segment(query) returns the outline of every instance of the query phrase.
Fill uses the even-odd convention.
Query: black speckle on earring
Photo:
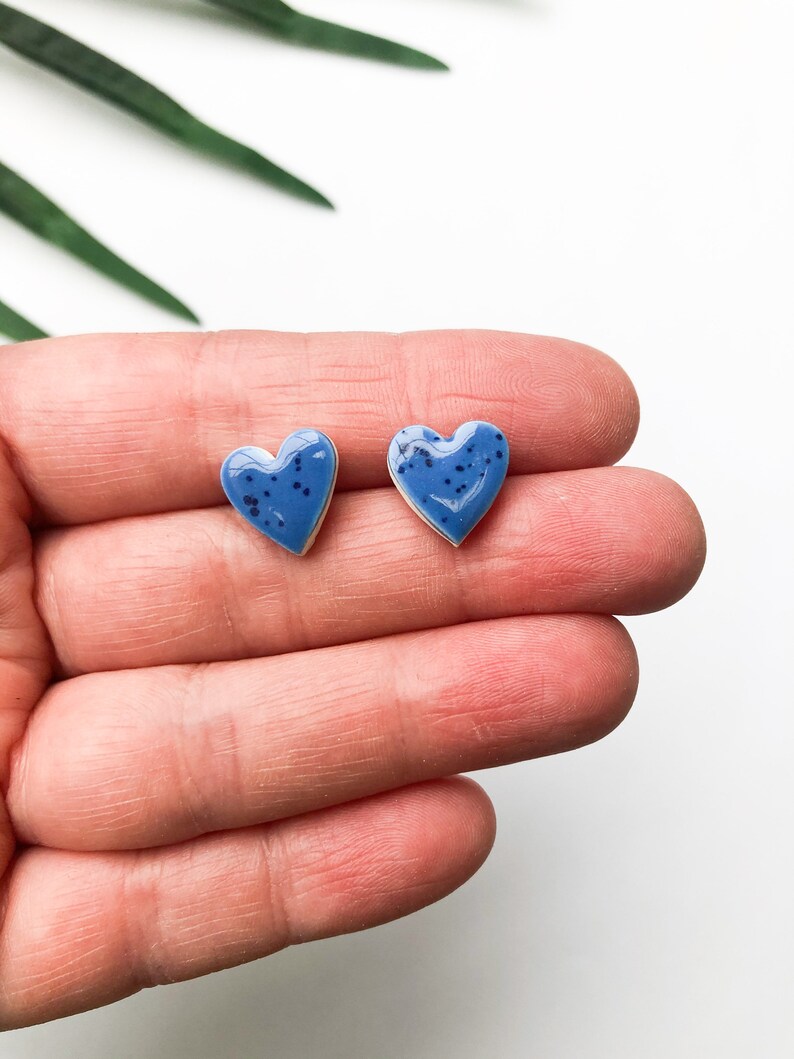
[[[469,463],[468,466],[468,468],[472,468],[473,467],[473,463]]]
[[[301,490],[301,485],[300,481],[295,481],[293,484],[293,489],[297,490]]]
[[[460,494],[461,490],[461,488],[459,487],[455,489],[456,494]]]
[[[484,477],[485,473],[486,472],[480,472],[479,477],[482,478]]]
[[[503,457],[503,453],[501,450],[497,450],[495,455],[497,459],[501,459]]]
[[[441,523],[446,523],[447,521],[447,517],[443,517],[441,521],[443,522]]]
[[[270,492],[267,490],[264,491],[264,496],[266,497],[270,497]]]
[[[485,462],[486,464],[490,464],[491,463],[491,459],[490,458],[486,458]]]
[[[269,526],[270,525],[270,521],[269,520],[265,520],[264,524],[265,526]]]
[[[503,436],[501,433],[497,433],[495,436],[497,441],[501,441],[503,440]]]
[[[272,476],[271,479],[271,481],[276,482],[277,480],[277,476]]]
[[[252,517],[258,517],[260,513],[260,511],[258,507],[252,507],[250,513]]]
[[[310,490],[308,487],[303,489],[303,495],[305,496],[309,496],[310,494]]]
[[[283,528],[285,524],[284,520],[279,520],[278,525]]]
[[[445,480],[445,484],[450,485],[451,483],[451,479],[447,478]]]
[[[439,436],[434,436],[434,441],[437,442],[441,440]]]
[[[473,446],[469,446],[471,447],[467,447],[467,452],[470,453],[473,451]]]
[[[253,477],[250,475],[246,475],[246,481],[250,482],[253,481]]]
[[[398,469],[398,473],[400,474],[404,474],[405,472],[405,467],[401,465]]]
[[[426,504],[428,501],[428,497],[426,496],[425,495],[422,499],[422,503]]]
[[[250,505],[251,501],[251,498],[247,495],[243,497],[243,502],[246,506]]]
[[[413,464],[411,463],[408,464],[409,469],[413,469]]]
[[[425,460],[425,464],[427,468],[432,468],[433,464],[433,460],[429,458]]]
[[[456,465],[455,469],[459,472],[463,472],[465,469],[463,465]]]

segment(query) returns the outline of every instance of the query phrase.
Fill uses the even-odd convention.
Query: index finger
[[[217,504],[223,499],[217,473],[227,452],[247,442],[275,451],[284,437],[299,427],[316,427],[332,437],[340,453],[340,489],[369,488],[387,483],[386,448],[395,432],[408,423],[423,423],[449,435],[462,421],[481,419],[497,423],[510,438],[512,474],[590,467],[616,462],[629,448],[638,423],[637,397],[629,380],[614,360],[589,347],[563,340],[496,331],[436,331],[401,334],[357,333],[299,334],[254,331],[201,334],[97,335],[36,342],[7,349],[0,360],[0,432],[14,452],[17,469],[43,521],[63,525]]]

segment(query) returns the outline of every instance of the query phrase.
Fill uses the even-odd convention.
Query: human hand
[[[495,332],[453,331],[402,335],[245,333],[79,337],[0,350],[0,688],[2,931],[0,954],[0,1027],[27,1025],[108,1003],[144,986],[181,980],[266,955],[286,945],[372,926],[420,908],[452,891],[481,865],[494,837],[493,811],[480,787],[453,774],[576,748],[604,736],[623,718],[636,692],[637,666],[631,640],[611,613],[638,614],[670,605],[693,586],[705,557],[702,526],[693,504],[677,485],[651,472],[609,465],[626,453],[638,424],[637,398],[621,368],[598,352],[569,342]],[[511,444],[510,475],[490,514],[457,552],[417,518],[388,482],[387,443],[403,424],[421,422],[447,433],[469,419],[486,419],[502,426]],[[302,425],[325,430],[340,449],[339,487],[316,545],[303,559],[291,556],[256,533],[224,501],[217,473],[225,454],[242,444],[276,449],[284,436]]]

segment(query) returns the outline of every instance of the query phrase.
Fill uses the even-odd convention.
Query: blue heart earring
[[[236,449],[224,460],[220,475],[222,487],[234,508],[257,530],[293,554],[305,555],[311,547],[326,515],[336,482],[338,463],[337,451],[329,436],[312,429],[301,429],[291,434],[285,439],[276,457],[261,448],[247,446]]]
[[[448,439],[423,425],[409,426],[398,432],[390,443],[387,460],[389,472],[399,492],[420,518],[457,548],[488,511],[502,486],[506,475],[509,457],[509,447],[504,433],[491,423],[473,421],[464,423]]]

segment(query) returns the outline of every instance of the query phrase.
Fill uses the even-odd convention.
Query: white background
[[[793,794],[791,438],[794,206],[794,8],[789,0],[313,0],[310,10],[426,48],[451,63],[451,75],[413,72],[281,45],[186,0],[21,0],[18,5],[66,28],[157,81],[200,114],[314,182],[340,205],[336,215],[302,204],[181,151],[147,129],[7,54],[0,54],[0,153],[114,246],[199,309],[208,328],[383,329],[477,326],[561,334],[600,346],[627,367],[641,394],[644,421],[630,461],[676,476],[700,504],[711,540],[708,567],[693,594],[669,613],[628,621],[641,653],[642,683],[635,711],[611,738],[583,751],[480,776],[497,806],[501,828],[493,855],[475,879],[441,905],[378,931],[297,949],[212,978],[146,993],[108,1009],[2,1038],[3,1057],[365,1059],[788,1059],[794,1052]],[[171,328],[174,322],[1,220],[0,296],[54,332]]]

